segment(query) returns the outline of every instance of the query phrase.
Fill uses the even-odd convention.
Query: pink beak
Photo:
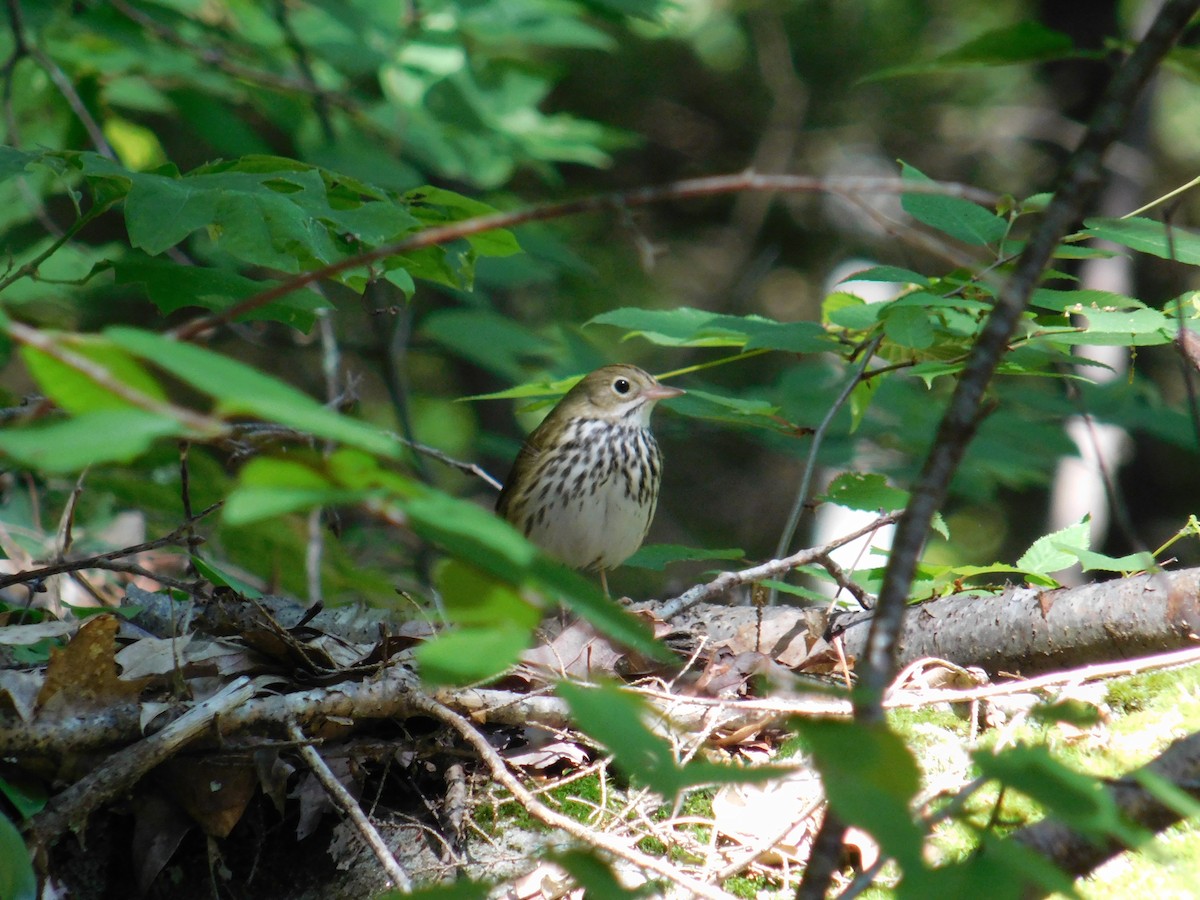
[[[643,396],[649,400],[656,401],[668,399],[680,396],[686,393],[683,389],[660,384],[656,384],[643,392]]]

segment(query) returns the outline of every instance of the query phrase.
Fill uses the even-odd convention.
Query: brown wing
[[[498,513],[509,522],[513,521],[510,515],[511,506],[517,495],[517,485],[521,484],[530,474],[542,452],[541,443],[542,427],[540,426],[531,433],[523,444],[515,460],[497,500],[495,508]]]

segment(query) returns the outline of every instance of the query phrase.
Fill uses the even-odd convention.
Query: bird
[[[650,430],[650,416],[657,402],[685,394],[682,389],[661,384],[655,377],[634,365],[607,365],[584,376],[560,401],[525,440],[497,500],[496,511],[536,545],[573,568],[598,571],[603,591],[608,594],[606,572],[621,564],[641,546],[654,515],[660,486],[663,456]]]

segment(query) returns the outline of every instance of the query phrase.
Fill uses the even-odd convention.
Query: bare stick
[[[298,724],[292,719],[287,727],[289,737],[298,744],[299,753],[318,779],[335,805],[346,814],[364,842],[371,850],[384,869],[393,886],[404,893],[410,893],[413,888],[411,878],[387,847],[382,837],[358,804],[329,768],[315,748],[306,739]]]
[[[879,517],[870,523],[821,547],[802,550],[788,557],[777,559],[743,570],[726,572],[709,582],[695,587],[654,609],[655,613],[667,621],[695,604],[723,594],[736,587],[780,576],[799,566],[817,562],[832,551],[879,528],[897,521],[898,515],[888,514]]]

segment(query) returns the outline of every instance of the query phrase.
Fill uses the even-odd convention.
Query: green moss
[[[758,892],[767,888],[766,880],[761,876],[735,876],[726,880],[723,886],[726,891],[736,896],[752,900],[757,896]]]

